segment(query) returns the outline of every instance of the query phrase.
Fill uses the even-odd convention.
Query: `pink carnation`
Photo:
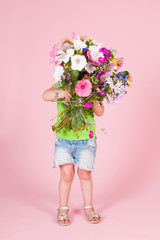
[[[105,95],[105,91],[101,91],[100,94],[101,96]]]
[[[99,57],[98,60],[100,63],[103,63],[107,60],[105,58]]]
[[[90,131],[89,136],[91,138],[93,138],[93,131]]]
[[[116,59],[117,65],[117,69],[114,71],[116,72],[121,68],[124,62],[124,58],[118,58]]]
[[[84,77],[86,79],[90,78],[89,77],[89,75],[85,74]]]
[[[88,80],[82,80],[78,81],[78,82],[75,88],[75,90],[76,94],[81,97],[85,97],[89,96],[92,91],[92,85],[90,81]]]
[[[117,62],[117,64],[120,68],[122,66],[124,62],[124,58],[117,58],[116,60]]]
[[[92,107],[92,104],[90,102],[86,102],[85,104],[85,108],[88,109]]]

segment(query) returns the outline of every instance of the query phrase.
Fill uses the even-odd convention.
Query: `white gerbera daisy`
[[[85,67],[85,68],[88,73],[92,73],[96,68],[96,66],[95,68],[91,62],[88,62]]]
[[[63,74],[64,70],[62,66],[56,66],[55,71],[53,75],[55,82],[55,83],[60,82],[61,82],[61,75]]]
[[[73,55],[75,56],[71,56],[71,67],[73,70],[77,70],[80,71],[85,67],[87,62],[86,63],[86,58],[84,56],[80,55]]]
[[[73,40],[74,48],[74,49],[79,50],[83,48],[86,48],[87,47],[86,43],[85,43],[82,41],[81,41],[79,36],[78,35],[76,40]]]

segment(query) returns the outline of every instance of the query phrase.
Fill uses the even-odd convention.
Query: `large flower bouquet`
[[[121,98],[127,93],[126,87],[132,86],[132,78],[128,71],[122,71],[118,72],[123,65],[124,59],[117,56],[118,52],[112,48],[108,49],[103,46],[103,43],[98,43],[94,40],[90,38],[88,39],[81,39],[79,36],[75,37],[75,33],[72,33],[72,37],[71,41],[60,48],[58,47],[59,43],[54,45],[52,50],[50,53],[50,63],[54,62],[56,66],[54,74],[54,82],[60,90],[70,90],[71,98],[69,102],[63,101],[64,111],[60,112],[61,120],[52,126],[52,130],[58,132],[65,126],[68,130],[72,129],[76,134],[78,139],[78,131],[84,130],[84,127],[88,131],[89,127],[92,127],[94,123],[87,120],[87,114],[93,114],[92,106],[96,103],[100,103],[104,100],[108,103],[118,103]],[[92,131],[88,132],[91,139],[92,135]],[[105,133],[104,129],[100,129]],[[58,97],[56,101],[59,101]]]

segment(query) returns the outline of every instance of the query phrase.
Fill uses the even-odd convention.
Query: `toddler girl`
[[[92,176],[93,167],[95,159],[97,146],[97,139],[95,131],[95,127],[92,128],[92,137],[86,130],[78,131],[78,141],[75,133],[72,129],[69,131],[64,127],[56,134],[55,141],[55,146],[54,161],[53,168],[59,165],[60,171],[60,179],[58,188],[59,194],[59,204],[57,216],[57,223],[61,225],[69,225],[71,222],[68,213],[69,209],[68,204],[71,187],[72,183],[75,173],[75,166],[77,166],[77,173],[79,177],[84,203],[83,207],[85,215],[90,223],[97,223],[101,221],[101,218],[97,212],[95,212],[92,202],[93,187]],[[61,100],[68,102],[71,97],[70,90],[59,90],[56,83],[50,88],[44,91],[42,97],[44,101],[51,101],[56,102],[56,99],[58,99],[57,104],[57,108],[59,114],[64,108],[63,103],[62,105]],[[92,107],[92,111],[98,116],[102,116],[104,112],[104,107],[103,102],[96,104],[94,100],[94,104]],[[87,118],[89,122],[90,121],[95,122],[94,115],[88,114]],[[70,43],[70,40],[63,41],[62,46],[66,43]],[[57,123],[60,119],[60,117],[57,117]],[[81,41],[83,38],[81,36]]]

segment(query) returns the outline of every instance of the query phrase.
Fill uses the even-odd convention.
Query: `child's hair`
[[[71,44],[71,40],[69,38],[65,38],[61,44],[61,47],[67,43]],[[84,40],[88,38],[86,35],[82,35],[84,36],[80,36],[80,40],[84,41]]]

